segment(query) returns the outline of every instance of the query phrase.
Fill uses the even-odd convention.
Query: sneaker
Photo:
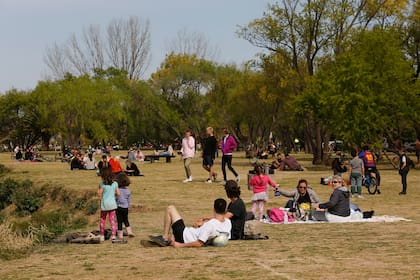
[[[240,177],[239,174],[236,178],[236,181],[239,185],[240,181]]]
[[[155,243],[162,247],[165,247],[170,246],[171,242],[169,240],[165,240],[162,235],[158,236],[150,236],[150,240]]]
[[[377,194],[381,194],[381,192],[378,188],[377,190]]]
[[[221,185],[225,186],[226,185],[226,181],[224,179],[221,183]]]
[[[219,174],[215,173],[213,175],[213,180],[216,181],[217,181],[217,177],[218,175]]]
[[[182,182],[184,183],[187,183],[192,182],[192,177],[190,177],[186,179]]]
[[[105,238],[102,234],[101,236],[100,234],[99,239],[101,243],[105,241]]]
[[[206,180],[206,183],[211,184],[212,182],[212,180],[210,178]]]
[[[400,192],[399,195],[406,195],[406,192]]]
[[[114,238],[113,240],[112,238],[112,243],[121,244],[126,244],[128,241],[124,239],[120,239]]]
[[[361,195],[358,195],[359,200],[360,199],[364,199],[365,198]]]

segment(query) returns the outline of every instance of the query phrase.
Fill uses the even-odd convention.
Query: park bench
[[[146,155],[145,157],[145,161],[150,161],[150,163],[154,163],[154,161],[159,161],[161,157],[166,159],[166,163],[170,163],[172,158],[176,158],[175,157],[174,155]]]

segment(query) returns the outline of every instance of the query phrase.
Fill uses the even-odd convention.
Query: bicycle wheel
[[[377,189],[377,182],[376,178],[373,178],[373,176],[370,180],[370,184],[371,185],[367,186],[369,194],[373,195],[374,194],[376,193]]]

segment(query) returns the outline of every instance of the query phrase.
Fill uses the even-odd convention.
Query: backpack
[[[413,168],[415,168],[415,164],[413,160],[407,155],[406,154],[407,165],[410,169]]]
[[[293,214],[282,210],[278,208],[271,208],[269,211],[269,216],[272,223],[284,223],[293,222],[294,220],[292,215]]]

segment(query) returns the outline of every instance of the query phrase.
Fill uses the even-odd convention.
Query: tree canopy
[[[177,47],[172,48],[158,69],[146,80],[142,80],[135,70],[119,64],[93,63],[89,71],[69,71],[55,80],[40,81],[35,89],[27,91],[11,90],[0,96],[0,139],[4,142],[13,142],[26,146],[41,142],[47,144],[50,138],[60,136],[67,145],[93,145],[106,142],[118,142],[127,145],[149,142],[170,142],[182,136],[184,129],[189,128],[200,138],[208,126],[229,128],[242,146],[252,143],[263,146],[272,140],[283,144],[285,148],[292,146],[295,138],[302,141],[306,151],[313,154],[314,163],[322,163],[327,141],[340,139],[350,146],[359,147],[365,144],[379,145],[385,137],[390,144],[400,140],[413,141],[420,133],[420,95],[419,76],[420,70],[419,2],[393,1],[349,0],[345,1],[327,0],[295,1],[283,0],[268,6],[262,17],[238,29],[238,35],[263,50],[255,59],[239,65],[217,63],[201,53],[198,46],[204,39],[182,42],[182,36],[176,39]],[[108,32],[119,26],[125,22],[120,20],[120,25],[115,22],[108,27]],[[86,43],[90,42],[96,32],[91,32]]]

